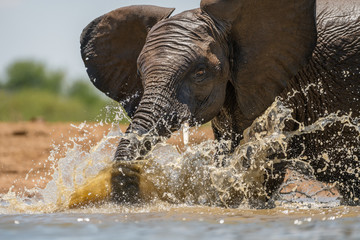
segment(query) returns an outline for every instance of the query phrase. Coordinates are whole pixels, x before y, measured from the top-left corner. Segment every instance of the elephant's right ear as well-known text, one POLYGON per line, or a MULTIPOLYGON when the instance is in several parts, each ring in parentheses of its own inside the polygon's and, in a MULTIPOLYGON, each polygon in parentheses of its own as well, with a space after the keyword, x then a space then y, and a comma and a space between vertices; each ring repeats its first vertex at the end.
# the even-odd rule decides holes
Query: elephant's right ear
POLYGON ((134 113, 143 93, 143 89, 141 79, 137 73, 137 59, 145 43, 148 31, 159 21, 170 16, 174 9, 143 5, 120 8, 110 12, 92 21, 83 31, 81 37, 81 55, 87 69, 87 72, 92 82, 97 88, 116 101, 121 101, 130 118, 134 113))
POLYGON ((315 47, 317 38, 315 14, 316 0, 201 0, 201 9, 218 22, 226 22, 229 27, 229 33, 228 40, 232 50, 233 84, 236 90, 237 102, 242 113, 252 120, 264 112, 284 89, 288 86, 290 81, 309 60, 315 47))

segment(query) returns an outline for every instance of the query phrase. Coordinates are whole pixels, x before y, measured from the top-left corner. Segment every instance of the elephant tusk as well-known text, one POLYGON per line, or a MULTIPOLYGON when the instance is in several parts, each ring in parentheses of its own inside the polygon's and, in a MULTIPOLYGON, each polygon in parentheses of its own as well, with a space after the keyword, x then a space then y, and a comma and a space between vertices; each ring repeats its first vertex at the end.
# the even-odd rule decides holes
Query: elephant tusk
POLYGON ((189 123, 187 122, 186 121, 183 125, 182 132, 183 130, 183 142, 185 146, 188 145, 189 141, 189 123))

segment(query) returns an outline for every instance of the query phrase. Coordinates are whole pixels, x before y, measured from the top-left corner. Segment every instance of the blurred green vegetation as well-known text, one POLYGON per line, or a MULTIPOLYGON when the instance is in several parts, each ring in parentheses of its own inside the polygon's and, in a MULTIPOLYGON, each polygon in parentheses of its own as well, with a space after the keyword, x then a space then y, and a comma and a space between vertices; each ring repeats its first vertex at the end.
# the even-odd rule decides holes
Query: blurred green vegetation
MULTIPOLYGON (((25 121, 38 119, 42 119, 46 121, 95 121, 103 119, 110 120, 116 118, 116 109, 120 110, 119 104, 107 98, 101 96, 101 94, 87 79, 79 79, 66 81, 66 75, 64 71, 54 70, 48 68, 44 63, 31 60, 20 60, 10 64, 6 70, 6 74, 5 79, 0 80, 0 121, 25 121)), ((126 123, 126 120, 121 121, 126 123)))

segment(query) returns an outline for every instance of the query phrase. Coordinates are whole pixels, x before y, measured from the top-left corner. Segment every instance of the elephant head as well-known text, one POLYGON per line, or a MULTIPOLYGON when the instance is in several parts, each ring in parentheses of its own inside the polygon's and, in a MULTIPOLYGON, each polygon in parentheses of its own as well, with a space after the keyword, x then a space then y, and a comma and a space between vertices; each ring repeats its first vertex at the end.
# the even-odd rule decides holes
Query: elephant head
POLYGON ((114 159, 118 161, 135 159, 147 152, 156 141, 148 136, 170 136, 171 132, 178 130, 183 122, 187 121, 192 125, 209 121, 218 116, 226 103, 236 105, 240 117, 236 121, 240 123, 243 130, 272 103, 287 85, 289 81, 310 58, 316 43, 315 8, 315 0, 202 0, 200 8, 184 12, 170 17, 174 9, 163 8, 154 6, 133 6, 117 9, 96 19, 85 28, 81 37, 81 53, 89 75, 94 85, 114 100, 121 101, 132 122, 127 130, 128 136, 120 141, 114 159))

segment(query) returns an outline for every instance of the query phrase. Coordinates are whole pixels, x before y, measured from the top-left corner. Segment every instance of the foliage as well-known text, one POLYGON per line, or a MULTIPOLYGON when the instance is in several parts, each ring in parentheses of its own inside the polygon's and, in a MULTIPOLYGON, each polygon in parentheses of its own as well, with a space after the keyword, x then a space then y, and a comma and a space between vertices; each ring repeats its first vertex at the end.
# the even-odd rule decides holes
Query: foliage
POLYGON ((65 76, 64 72, 60 71, 50 71, 46 69, 46 66, 42 63, 27 60, 23 60, 14 63, 9 66, 6 71, 7 75, 7 81, 5 85, 6 89, 16 91, 29 88, 40 89, 46 90, 55 93, 59 93, 65 76))
POLYGON ((90 106, 96 104, 99 100, 99 96, 95 93, 95 88, 83 80, 79 79, 74 82, 70 88, 68 92, 68 96, 74 98, 78 99, 90 106))
POLYGON ((105 117, 109 115, 106 109, 111 109, 107 105, 120 105, 108 99, 105 99, 99 95, 94 87, 87 81, 79 78, 66 88, 66 74, 62 71, 49 70, 44 63, 28 60, 23 60, 12 63, 7 69, 5 81, 1 82, 0 91, 0 121, 21 121, 41 118, 47 121, 93 121, 98 120, 101 116, 105 117))

